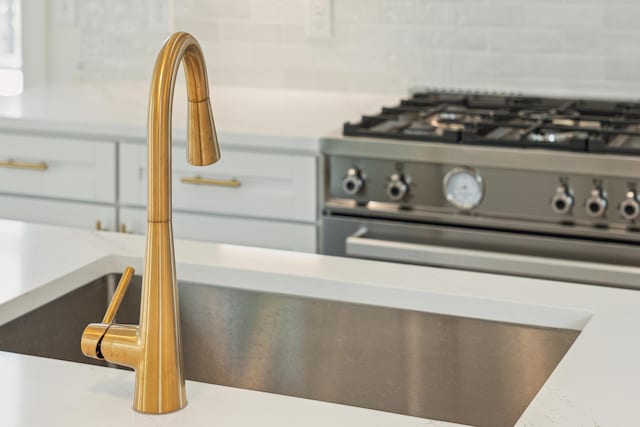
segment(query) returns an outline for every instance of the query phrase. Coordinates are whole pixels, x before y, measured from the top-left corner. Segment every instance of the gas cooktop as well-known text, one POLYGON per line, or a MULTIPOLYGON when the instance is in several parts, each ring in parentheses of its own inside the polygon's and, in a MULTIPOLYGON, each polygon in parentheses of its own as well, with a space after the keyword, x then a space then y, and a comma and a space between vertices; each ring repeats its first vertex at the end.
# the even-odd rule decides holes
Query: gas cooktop
POLYGON ((416 93, 396 106, 385 108, 377 115, 363 116, 359 123, 344 123, 343 135, 470 145, 480 145, 525 148, 538 148, 585 152, 630 155, 640 155, 640 102, 635 102, 536 97, 532 96, 435 91, 424 91, 416 93))

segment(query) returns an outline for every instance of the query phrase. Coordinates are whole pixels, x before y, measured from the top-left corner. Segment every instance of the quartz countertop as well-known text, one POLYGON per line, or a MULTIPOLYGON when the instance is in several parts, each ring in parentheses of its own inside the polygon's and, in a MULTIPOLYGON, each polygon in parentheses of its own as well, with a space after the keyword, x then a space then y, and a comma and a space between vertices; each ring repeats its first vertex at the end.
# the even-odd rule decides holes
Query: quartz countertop
MULTIPOLYGON (((381 107, 397 103, 401 95, 393 96, 389 95, 232 87, 211 86, 210 92, 216 125, 221 142, 227 147, 239 146, 275 149, 316 154, 319 150, 319 139, 341 127, 345 121, 358 121, 363 114, 379 112, 381 107)), ((29 89, 20 95, 0 98, 0 130, 35 132, 128 141, 145 143, 149 82, 116 82, 100 81, 47 86, 29 89)), ((174 105, 174 139, 178 142, 186 141, 186 87, 179 81, 176 86, 174 105)))
MULTIPOLYGON (((640 377, 640 309, 640 293, 636 291, 471 272, 359 260, 273 250, 178 240, 175 245, 178 277, 186 281, 401 308, 511 322, 582 330, 581 334, 518 422, 518 427, 549 426, 637 426, 637 384, 640 377)), ((352 407, 187 381, 189 404, 185 409, 166 416, 145 416, 131 410, 134 375, 130 372, 0 352, 0 404, 1 424, 9 426, 64 426, 85 425, 90 418, 93 426, 197 426, 201 425, 266 426, 333 425, 392 426, 448 426, 452 424, 352 407)), ((4 272, 0 293, 0 324, 108 273, 122 271, 127 264, 142 269, 145 237, 1 220, 0 225, 0 271, 4 272)))

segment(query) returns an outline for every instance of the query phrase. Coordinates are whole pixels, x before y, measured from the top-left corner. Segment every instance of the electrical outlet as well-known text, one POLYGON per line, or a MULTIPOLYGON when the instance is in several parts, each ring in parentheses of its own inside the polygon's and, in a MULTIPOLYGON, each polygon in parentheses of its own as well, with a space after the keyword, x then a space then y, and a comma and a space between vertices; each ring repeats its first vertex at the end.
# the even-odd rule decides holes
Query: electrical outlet
POLYGON ((333 16, 332 9, 332 0, 307 0, 307 9, 306 32, 307 38, 311 40, 328 40, 332 38, 332 20, 333 16))
POLYGON ((75 25, 75 0, 55 0, 53 4, 53 19, 56 24, 61 25, 75 25))

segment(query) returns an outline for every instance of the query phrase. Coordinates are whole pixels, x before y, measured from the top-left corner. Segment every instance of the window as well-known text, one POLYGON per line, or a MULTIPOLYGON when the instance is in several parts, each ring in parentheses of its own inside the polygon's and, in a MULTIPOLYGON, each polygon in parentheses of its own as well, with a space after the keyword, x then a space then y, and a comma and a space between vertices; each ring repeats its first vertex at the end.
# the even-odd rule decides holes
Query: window
POLYGON ((0 0, 0 95, 13 95, 21 93, 23 89, 23 80, 21 46, 21 15, 20 0, 0 0))

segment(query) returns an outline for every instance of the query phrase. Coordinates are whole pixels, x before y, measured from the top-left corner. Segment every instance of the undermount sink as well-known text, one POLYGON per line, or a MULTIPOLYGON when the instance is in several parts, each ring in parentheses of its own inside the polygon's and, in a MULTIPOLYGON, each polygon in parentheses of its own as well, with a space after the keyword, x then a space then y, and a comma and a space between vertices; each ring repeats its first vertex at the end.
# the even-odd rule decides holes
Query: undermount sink
MULTIPOLYGON (((184 361, 187 380, 191 380, 312 399, 477 426, 513 426, 577 337, 579 331, 536 327, 413 311, 181 282, 179 292, 184 361)), ((110 300, 120 275, 110 274, 94 281, 0 327, 0 350, 93 364, 105 363, 84 357, 80 350, 80 337, 85 326, 99 319, 110 300)), ((118 314, 117 323, 138 323, 141 279, 135 276, 118 314)))

